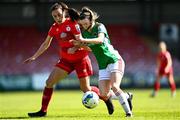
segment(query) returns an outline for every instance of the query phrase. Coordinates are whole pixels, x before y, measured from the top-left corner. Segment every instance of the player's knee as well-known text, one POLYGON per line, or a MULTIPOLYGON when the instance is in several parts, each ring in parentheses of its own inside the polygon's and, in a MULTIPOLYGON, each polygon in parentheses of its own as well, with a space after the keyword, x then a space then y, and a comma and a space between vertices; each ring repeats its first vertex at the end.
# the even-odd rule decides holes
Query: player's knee
POLYGON ((112 88, 113 92, 115 92, 119 91, 120 87, 119 89, 119 85, 115 84, 112 84, 112 88))
POLYGON ((48 79, 47 81, 46 79, 46 87, 51 88, 54 86, 54 83, 48 79))

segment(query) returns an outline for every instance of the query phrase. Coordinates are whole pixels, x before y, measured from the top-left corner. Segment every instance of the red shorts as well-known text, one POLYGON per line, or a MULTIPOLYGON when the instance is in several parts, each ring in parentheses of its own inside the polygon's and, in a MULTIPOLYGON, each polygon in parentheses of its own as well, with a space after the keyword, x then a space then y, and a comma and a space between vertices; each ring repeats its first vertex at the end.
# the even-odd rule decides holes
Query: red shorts
POLYGON ((158 73, 160 76, 170 76, 168 75, 173 74, 173 68, 171 67, 168 72, 165 72, 165 68, 161 68, 158 73))
POLYGON ((55 65, 58 67, 68 72, 69 75, 73 70, 75 70, 78 77, 79 78, 81 78, 89 76, 93 74, 93 72, 91 62, 88 56, 79 61, 75 62, 70 62, 62 58, 61 58, 57 64, 55 65))

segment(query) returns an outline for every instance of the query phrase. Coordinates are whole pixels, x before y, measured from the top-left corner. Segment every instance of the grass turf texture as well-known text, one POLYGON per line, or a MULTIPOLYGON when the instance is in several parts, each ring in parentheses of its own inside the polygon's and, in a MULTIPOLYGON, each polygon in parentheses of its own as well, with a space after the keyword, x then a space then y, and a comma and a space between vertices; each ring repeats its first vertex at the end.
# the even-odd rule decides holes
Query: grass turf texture
MULTIPOLYGON (((110 116, 107 112, 105 105, 101 100, 100 103, 96 108, 92 109, 88 109, 83 106, 81 102, 82 94, 80 91, 55 91, 51 100, 47 117, 39 118, 29 118, 27 115, 28 112, 36 112, 40 108, 42 92, 10 92, 0 93, 0 119, 7 119, 5 120, 12 119, 32 119, 39 120, 37 119, 54 120, 126 120, 124 111, 117 100, 113 100, 115 108, 115 112, 110 116)), ((149 98, 151 90, 138 90, 128 90, 134 94, 133 103, 134 107, 133 109, 134 117, 129 119, 136 120, 180 120, 180 90, 177 90, 177 94, 175 98, 171 98, 169 89, 165 89, 161 90, 156 98, 149 98)))

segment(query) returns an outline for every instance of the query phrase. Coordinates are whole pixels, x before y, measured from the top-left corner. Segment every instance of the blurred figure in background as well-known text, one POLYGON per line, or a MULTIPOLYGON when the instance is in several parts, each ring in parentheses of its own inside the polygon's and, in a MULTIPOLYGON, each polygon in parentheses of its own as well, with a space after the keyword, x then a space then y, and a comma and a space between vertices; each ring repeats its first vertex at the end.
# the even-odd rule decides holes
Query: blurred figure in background
POLYGON ((162 41, 159 44, 159 51, 157 57, 157 65, 156 72, 157 74, 156 79, 154 85, 154 89, 151 96, 153 97, 157 96, 157 93, 160 88, 160 81, 163 76, 167 77, 169 85, 171 89, 171 95, 173 98, 176 94, 176 87, 173 74, 172 60, 171 55, 167 49, 166 43, 162 41))

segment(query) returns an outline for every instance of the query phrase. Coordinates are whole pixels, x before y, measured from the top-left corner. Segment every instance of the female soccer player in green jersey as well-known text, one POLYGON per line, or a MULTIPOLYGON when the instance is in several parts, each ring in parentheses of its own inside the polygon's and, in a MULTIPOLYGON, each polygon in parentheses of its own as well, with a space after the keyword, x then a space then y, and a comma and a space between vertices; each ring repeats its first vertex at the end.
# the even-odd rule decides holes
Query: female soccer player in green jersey
POLYGON ((75 40, 72 40, 73 43, 78 46, 79 45, 85 44, 86 45, 91 49, 97 60, 99 68, 99 83, 98 81, 101 97, 102 95, 104 99, 109 99, 110 95, 110 91, 111 87, 112 89, 126 113, 127 118, 132 116, 132 104, 131 102, 132 98, 132 94, 130 93, 125 93, 121 88, 120 90, 120 85, 124 72, 125 64, 122 58, 119 54, 113 47, 110 42, 110 40, 107 31, 105 27, 102 23, 98 23, 95 21, 98 17, 97 14, 88 8, 83 6, 80 16, 79 24, 82 26, 82 37, 79 38, 79 41, 75 40))

